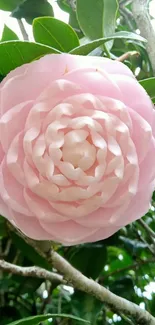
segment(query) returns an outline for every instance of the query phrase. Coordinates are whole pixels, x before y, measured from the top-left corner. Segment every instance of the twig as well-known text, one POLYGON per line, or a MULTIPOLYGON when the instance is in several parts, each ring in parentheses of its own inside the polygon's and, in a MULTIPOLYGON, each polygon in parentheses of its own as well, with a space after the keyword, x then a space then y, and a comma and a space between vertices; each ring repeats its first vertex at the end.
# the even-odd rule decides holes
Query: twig
POLYGON ((58 303, 57 310, 58 314, 61 314, 62 310, 62 293, 61 288, 59 294, 58 303))
POLYGON ((122 62, 130 58, 131 57, 136 56, 136 57, 140 56, 140 53, 136 51, 129 51, 125 53, 116 59, 116 61, 122 62))
POLYGON ((6 257, 8 254, 10 250, 12 242, 11 239, 9 239, 6 245, 6 247, 4 251, 4 254, 2 254, 6 257))
POLYGON ((133 15, 139 29, 141 33, 141 37, 142 35, 147 41, 146 47, 148 54, 152 67, 154 75, 155 75, 155 45, 154 47, 155 41, 155 31, 152 25, 148 10, 148 8, 149 0, 133 0, 132 9, 133 15))
POLYGON ((132 270, 136 269, 136 268, 146 264, 153 263, 155 263, 155 258, 150 258, 152 259, 142 260, 138 263, 131 264, 125 267, 121 268, 118 269, 107 274, 101 278, 100 277, 100 281, 103 281, 108 278, 116 274, 127 271, 128 270, 132 270))
POLYGON ((46 310, 46 305, 48 305, 50 303, 51 297, 53 290, 57 287, 57 283, 47 283, 50 282, 46 280, 45 285, 46 283, 48 295, 47 298, 46 297, 43 301, 43 303, 41 307, 40 314, 44 314, 46 310))
POLYGON ((91 279, 89 279, 76 269, 70 264, 61 256, 57 252, 51 251, 50 255, 49 260, 57 270, 63 274, 67 282, 71 283, 75 288, 84 292, 92 295, 109 306, 110 308, 115 309, 124 314, 130 316, 137 321, 139 325, 145 324, 146 325, 155 325, 155 318, 150 314, 146 311, 141 309, 140 307, 133 303, 129 301, 114 294, 107 289, 100 285, 96 282, 91 279))
POLYGON ((149 236, 150 237, 155 239, 155 232, 141 219, 139 219, 138 222, 146 231, 149 236))
POLYGON ((12 242, 10 238, 7 242, 4 252, 1 252, 0 254, 0 258, 3 258, 7 256, 10 250, 12 242))
POLYGON ((135 323, 134 323, 127 317, 121 313, 119 314, 123 321, 124 320, 127 324, 131 325, 135 325, 135 323))
POLYGON ((73 11, 76 11, 76 0, 68 0, 68 3, 73 11))
POLYGON ((132 226, 135 233, 138 237, 140 241, 142 241, 145 245, 146 243, 146 249, 148 249, 154 256, 154 252, 155 253, 153 248, 152 245, 149 244, 141 235, 138 231, 134 223, 133 222, 132 226))
POLYGON ((119 3, 120 6, 122 6, 130 4, 132 1, 133 0, 121 0, 119 3))
POLYGON ((18 23, 20 29, 24 40, 28 41, 29 39, 29 38, 24 25, 21 19, 17 19, 18 23))
POLYGON ((38 267, 34 266, 30 267, 24 267, 18 266, 14 264, 9 263, 3 260, 0 260, 0 269, 4 271, 11 272, 11 273, 20 275, 26 277, 32 277, 46 279, 52 281, 50 282, 55 282, 59 284, 66 284, 66 282, 64 281, 62 276, 53 272, 48 271, 45 269, 38 267))
MULTIPOLYGON (((46 258, 51 265, 63 275, 61 278, 61 283, 63 283, 71 285, 75 288, 91 295, 95 297, 99 300, 103 302, 113 310, 117 310, 125 315, 130 316, 140 325, 155 325, 155 319, 150 313, 145 310, 143 310, 137 305, 125 299, 114 294, 93 280, 86 277, 81 272, 76 269, 67 261, 55 251, 51 249, 50 251, 46 253, 42 252, 42 256, 46 257, 46 258)), ((35 248, 37 252, 40 252, 40 248, 38 248, 38 243, 34 241, 28 239, 27 237, 27 242, 35 248)), ((53 277, 53 273, 43 269, 41 269, 43 273, 41 273, 43 277, 50 276, 51 281, 53 277)), ((22 236, 21 234, 18 235, 22 236)), ((21 269, 21 267, 18 268, 21 269)))

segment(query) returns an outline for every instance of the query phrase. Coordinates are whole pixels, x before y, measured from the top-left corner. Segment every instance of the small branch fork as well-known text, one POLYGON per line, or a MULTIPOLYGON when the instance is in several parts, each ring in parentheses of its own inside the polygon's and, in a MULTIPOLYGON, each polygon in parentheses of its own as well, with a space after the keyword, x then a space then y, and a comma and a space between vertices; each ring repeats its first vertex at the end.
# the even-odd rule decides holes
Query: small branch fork
MULTIPOLYGON (((104 287, 98 283, 93 280, 86 277, 81 272, 76 269, 66 260, 55 251, 51 247, 48 251, 44 252, 41 250, 40 245, 38 247, 38 242, 26 238, 26 241, 40 254, 48 261, 52 268, 56 269, 61 274, 54 273, 38 267, 23 267, 19 266, 0 260, 0 268, 1 270, 10 272, 15 274, 19 274, 23 276, 33 276, 39 278, 47 279, 58 284, 66 284, 71 285, 75 288, 89 294, 94 296, 99 300, 105 303, 108 307, 132 318, 137 324, 142 325, 155 325, 155 318, 148 312, 142 309, 135 304, 125 299, 114 294, 104 287)), ((22 233, 18 233, 19 236, 23 237, 22 233)))

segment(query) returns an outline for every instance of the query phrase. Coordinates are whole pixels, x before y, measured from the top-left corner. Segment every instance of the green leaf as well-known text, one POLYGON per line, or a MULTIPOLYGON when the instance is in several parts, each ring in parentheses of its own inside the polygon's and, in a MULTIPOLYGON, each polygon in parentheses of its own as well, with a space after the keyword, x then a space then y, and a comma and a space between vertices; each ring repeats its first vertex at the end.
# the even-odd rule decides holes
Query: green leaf
POLYGON ((61 21, 54 18, 46 17, 42 17, 44 18, 38 18, 34 20, 33 27, 33 31, 34 37, 36 42, 51 46, 63 52, 68 52, 78 46, 79 46, 79 41, 77 36, 72 27, 65 23, 61 21))
MULTIPOLYGON (((103 36, 105 37, 109 37, 115 33, 116 23, 118 8, 118 1, 116 0, 104 0, 104 4, 103 21, 103 36)), ((106 46, 108 49, 109 50, 111 49, 113 45, 113 41, 109 42, 108 43, 106 46)))
POLYGON ((89 244, 76 248, 70 249, 70 255, 68 259, 73 266, 78 269, 84 274, 88 277, 95 279, 99 276, 106 262, 107 254, 106 246, 103 244, 94 243, 96 244, 89 244))
POLYGON ((72 307, 73 313, 77 316, 85 319, 91 323, 93 325, 97 324, 96 323, 96 320, 98 316, 98 315, 103 307, 103 302, 102 302, 98 300, 94 297, 88 294, 78 291, 76 291, 72 297, 72 307))
POLYGON ((0 83, 4 78, 4 76, 2 75, 0 75, 0 83))
POLYGON ((7 236, 7 232, 6 219, 4 218, 0 215, 0 239, 2 237, 6 237, 7 236))
MULTIPOLYGON (((44 281, 44 279, 38 279, 33 277, 29 277, 23 278, 25 277, 16 275, 11 275, 11 277, 17 285, 18 283, 18 287, 17 289, 18 295, 23 295, 28 293, 29 295, 34 293, 40 286, 44 281)), ((29 316, 28 314, 27 316, 29 316)))
POLYGON ((109 271, 110 273, 116 271, 116 275, 118 270, 131 265, 133 264, 133 260, 131 254, 128 254, 127 251, 116 246, 110 246, 107 248, 108 254, 108 259, 107 263, 109 267, 109 268, 108 272, 104 272, 105 275, 108 275, 109 271))
POLYGON ((151 78, 138 81, 140 82, 140 83, 146 91, 150 97, 154 104, 155 102, 155 77, 153 77, 151 78))
POLYGON ((2 35, 1 42, 13 40, 18 40, 18 36, 6 25, 4 25, 4 27, 2 35))
POLYGON ((0 0, 0 10, 11 11, 15 9, 17 5, 18 6, 22 1, 23 0, 8 0, 10 1, 6 0, 8 1, 4 0, 0 0))
POLYGON ((111 291, 117 295, 129 299, 127 300, 131 300, 132 296, 134 293, 134 283, 132 277, 131 278, 128 274, 127 276, 122 277, 119 279, 115 281, 111 281, 113 282, 109 285, 110 291, 111 291))
MULTIPOLYGON (((86 36, 92 40, 104 37, 108 37, 114 34, 115 32, 118 7, 118 1, 116 0, 77 0, 77 16, 79 23, 80 26, 82 30, 85 35, 86 36)), ((113 41, 112 41, 107 44, 108 49, 112 49, 111 48, 113 44, 113 41)))
POLYGON ((77 18, 80 26, 84 34, 91 39, 97 39, 103 37, 103 16, 104 4, 104 0, 77 0, 77 5, 76 3, 77 9, 77 18))
POLYGON ((85 323, 89 323, 88 321, 81 319, 72 315, 62 314, 48 314, 46 315, 40 315, 36 316, 28 317, 24 319, 18 320, 14 322, 7 324, 8 325, 39 325, 41 321, 42 322, 49 319, 54 317, 65 318, 71 319, 85 323))
POLYGON ((31 24, 34 18, 38 17, 47 16, 54 16, 53 8, 47 0, 24 0, 14 9, 12 13, 12 17, 14 17, 18 19, 24 18, 28 21, 27 22, 31 24))
POLYGON ((60 53, 59 51, 51 47, 35 43, 18 41, 10 41, 6 42, 0 43, 0 75, 3 75, 2 76, 7 74, 12 70, 24 64, 40 58, 41 57, 47 54, 56 53, 60 53))
POLYGON ((11 232, 11 235, 12 241, 17 249, 18 249, 22 252, 23 256, 27 257, 27 259, 38 266, 48 269, 50 268, 49 264, 48 263, 42 256, 37 253, 33 247, 29 245, 20 237, 13 232, 11 232))
POLYGON ((144 38, 137 34, 130 32, 123 31, 115 33, 113 36, 112 36, 105 38, 101 38, 88 43, 80 46, 76 48, 69 52, 72 54, 81 55, 87 55, 95 49, 100 46, 104 44, 110 40, 120 39, 124 39, 124 40, 128 39, 133 40, 137 40, 142 42, 146 42, 146 40, 144 38))
POLYGON ((80 39, 84 36, 82 31, 81 30, 77 19, 76 12, 72 11, 69 16, 69 25, 75 30, 77 34, 79 39, 80 39))
POLYGON ((71 11, 71 8, 67 0, 57 0, 57 4, 59 5, 60 9, 68 13, 72 12, 71 11))

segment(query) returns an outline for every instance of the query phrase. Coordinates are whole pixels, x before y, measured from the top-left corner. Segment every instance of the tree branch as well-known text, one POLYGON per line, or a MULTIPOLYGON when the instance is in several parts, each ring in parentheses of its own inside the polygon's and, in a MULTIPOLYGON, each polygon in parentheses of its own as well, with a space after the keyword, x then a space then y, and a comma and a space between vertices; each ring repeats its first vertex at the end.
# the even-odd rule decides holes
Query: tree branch
POLYGON ((114 294, 107 289, 100 285, 96 282, 91 279, 89 279, 67 262, 64 258, 54 251, 50 251, 49 260, 57 270, 63 274, 66 281, 72 284, 75 288, 84 292, 92 295, 109 306, 111 308, 130 316, 140 325, 144 324, 147 325, 155 325, 155 318, 148 313, 147 311, 143 310, 135 304, 129 301, 114 294))
POLYGON ((46 279, 52 282, 55 282, 59 284, 66 284, 66 283, 61 275, 48 271, 45 269, 38 267, 34 266, 30 267, 24 267, 18 266, 14 264, 9 263, 3 260, 0 260, 0 269, 4 271, 11 272, 11 273, 20 275, 26 277, 33 277, 37 278, 46 279))
POLYGON ((155 45, 154 47, 155 41, 155 32, 153 28, 149 14, 148 9, 149 0, 133 0, 132 9, 133 15, 139 29, 141 33, 141 37, 142 35, 147 41, 146 47, 148 54, 152 67, 154 75, 155 75, 155 45))
MULTIPOLYGON (((86 277, 81 272, 76 269, 67 261, 55 251, 51 249, 47 252, 41 252, 41 248, 37 246, 39 242, 26 238, 26 242, 30 244, 33 248, 45 258, 46 258, 51 265, 60 272, 63 276, 62 278, 65 284, 71 285, 75 288, 89 294, 94 296, 99 300, 103 302, 112 310, 116 310, 119 312, 131 317, 136 321, 138 325, 155 325, 155 318, 148 312, 142 309, 137 305, 125 299, 114 294, 93 280, 86 277)), ((51 272, 40 269, 46 272, 41 274, 47 276, 47 271, 51 278, 51 272)), ((23 235, 19 232, 17 234, 23 238, 23 235)), ((12 231, 12 225, 10 228, 12 231)), ((15 231, 17 232, 17 228, 15 231)), ((25 240, 25 235, 24 238, 25 240)))
POLYGON ((68 3, 73 11, 76 11, 76 0, 68 0, 68 3))
POLYGON ((141 260, 138 262, 127 266, 122 268, 120 268, 107 274, 106 275, 101 277, 100 280, 101 282, 102 280, 102 282, 106 279, 112 276, 121 272, 124 272, 129 270, 133 270, 141 266, 146 264, 155 263, 155 258, 151 258, 146 260, 141 260))
POLYGON ((122 62, 126 60, 132 58, 130 57, 136 56, 136 57, 140 56, 140 53, 136 51, 129 51, 125 53, 116 59, 116 61, 122 62))
POLYGON ((149 237, 154 238, 155 241, 155 232, 141 219, 139 219, 138 222, 146 231, 149 236, 149 237))
POLYGON ((120 312, 120 316, 122 319, 123 320, 128 324, 131 325, 135 325, 130 319, 121 313, 120 312))
POLYGON ((21 19, 17 19, 20 30, 22 34, 24 40, 28 41, 29 39, 29 38, 24 25, 21 19))

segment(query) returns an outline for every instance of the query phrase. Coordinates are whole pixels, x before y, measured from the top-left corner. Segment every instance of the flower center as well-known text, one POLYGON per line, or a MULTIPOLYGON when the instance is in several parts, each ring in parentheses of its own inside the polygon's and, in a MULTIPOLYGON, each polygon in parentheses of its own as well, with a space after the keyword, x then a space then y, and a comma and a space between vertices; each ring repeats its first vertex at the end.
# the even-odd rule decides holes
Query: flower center
POLYGON ((94 163, 96 159, 96 151, 95 146, 91 144, 86 140, 85 141, 78 143, 73 143, 69 145, 68 144, 64 144, 63 149, 62 147, 63 161, 65 161, 71 163, 75 168, 79 167, 84 171, 88 170, 94 163))

